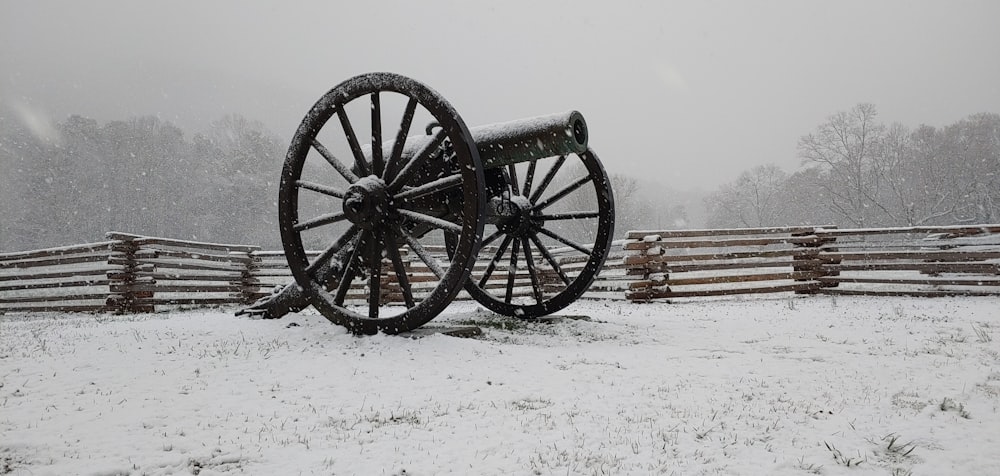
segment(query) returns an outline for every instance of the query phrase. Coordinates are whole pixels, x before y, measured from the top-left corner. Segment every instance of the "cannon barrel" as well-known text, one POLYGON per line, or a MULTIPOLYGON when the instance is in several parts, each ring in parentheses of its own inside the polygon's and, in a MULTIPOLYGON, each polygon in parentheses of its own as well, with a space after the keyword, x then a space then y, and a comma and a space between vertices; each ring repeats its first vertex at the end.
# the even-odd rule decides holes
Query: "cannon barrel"
POLYGON ((554 156, 586 152, 588 144, 588 131, 583 115, 577 111, 560 113, 481 126, 472 128, 470 132, 479 152, 483 167, 487 169, 554 156))
MULTIPOLYGON (((585 152, 588 146, 588 129, 583 115, 577 111, 566 112, 515 120, 506 122, 473 127, 469 131, 480 155, 482 165, 485 170, 517 163, 573 153, 579 154, 585 152)), ((409 136, 401 156, 404 163, 414 157, 431 139, 431 135, 409 136)), ((394 141, 389 141, 383 145, 383 156, 388 157, 392 150, 394 141)), ((369 143, 362 148, 366 158, 371 161, 371 147, 369 143)))

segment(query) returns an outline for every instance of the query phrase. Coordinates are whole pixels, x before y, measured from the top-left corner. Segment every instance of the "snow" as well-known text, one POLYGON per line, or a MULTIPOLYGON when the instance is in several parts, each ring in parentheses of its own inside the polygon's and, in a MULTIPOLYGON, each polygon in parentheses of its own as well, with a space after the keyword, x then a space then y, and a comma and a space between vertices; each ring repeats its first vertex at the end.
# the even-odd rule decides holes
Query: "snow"
POLYGON ((468 302, 455 302, 429 326, 475 323, 485 330, 482 338, 376 336, 355 338, 309 310, 276 321, 232 317, 230 310, 192 311, 130 316, 0 315, 0 473, 41 475, 196 474, 768 474, 779 475, 1000 474, 1000 309, 996 298, 772 297, 643 304, 614 301, 578 301, 561 314, 588 318, 533 324, 497 317, 468 302))

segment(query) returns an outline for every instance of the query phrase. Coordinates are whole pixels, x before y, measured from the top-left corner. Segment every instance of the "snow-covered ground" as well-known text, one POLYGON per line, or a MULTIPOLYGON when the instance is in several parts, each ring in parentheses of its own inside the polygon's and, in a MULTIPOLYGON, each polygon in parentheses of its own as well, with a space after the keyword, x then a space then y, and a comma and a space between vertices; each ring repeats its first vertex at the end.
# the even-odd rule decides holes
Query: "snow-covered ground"
POLYGON ((996 298, 892 298, 772 297, 639 305, 618 301, 578 302, 563 313, 591 318, 532 325, 495 317, 466 302, 456 302, 430 326, 473 321, 486 331, 481 339, 437 335, 416 339, 395 336, 353 337, 314 314, 304 313, 273 322, 236 318, 228 311, 191 311, 138 316, 0 315, 0 474, 52 475, 187 474, 337 475, 540 474, 1000 475, 1000 301, 996 298))

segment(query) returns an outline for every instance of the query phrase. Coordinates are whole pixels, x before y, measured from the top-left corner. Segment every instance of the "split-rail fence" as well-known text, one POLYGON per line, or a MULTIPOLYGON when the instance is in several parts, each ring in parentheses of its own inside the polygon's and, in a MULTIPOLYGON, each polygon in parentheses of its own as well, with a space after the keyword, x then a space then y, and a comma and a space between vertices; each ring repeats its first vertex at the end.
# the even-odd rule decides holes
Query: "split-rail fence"
MULTIPOLYGON (((630 231, 617 243, 600 275, 584 298, 623 299, 640 302, 763 293, 840 294, 937 296, 948 295, 1000 295, 1000 225, 847 229, 831 227, 787 227, 695 230, 630 231)), ((49 311, 139 313, 186 306, 246 306, 292 280, 282 252, 268 251, 250 245, 205 243, 111 232, 103 242, 0 254, 0 313, 49 311)), ((586 260, 570 249, 555 254, 562 268, 570 274, 586 260)), ((431 273, 419 259, 408 259, 407 266, 412 287, 431 273)), ((386 301, 401 300, 393 272, 384 274, 386 301)), ((358 280, 347 299, 365 300, 365 283, 358 280)), ((503 272, 494 279, 507 280, 503 272)), ((528 275, 517 278, 528 282, 528 275)))

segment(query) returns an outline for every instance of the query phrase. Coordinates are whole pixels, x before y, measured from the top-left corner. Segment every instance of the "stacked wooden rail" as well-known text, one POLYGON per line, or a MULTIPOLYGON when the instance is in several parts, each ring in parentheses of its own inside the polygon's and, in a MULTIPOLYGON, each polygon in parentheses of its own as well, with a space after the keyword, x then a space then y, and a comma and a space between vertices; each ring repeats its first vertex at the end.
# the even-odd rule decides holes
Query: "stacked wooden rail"
POLYGON ((792 227, 698 230, 630 231, 624 245, 626 274, 632 277, 626 297, 632 301, 741 294, 786 292, 805 293, 933 296, 946 295, 1000 295, 1000 225, 973 226, 842 229, 831 227, 792 227))
MULTIPOLYGON (((827 227, 789 227, 742 229, 631 231, 619 245, 584 298, 626 298, 634 301, 775 292, 930 296, 953 295, 1000 295, 1000 225, 850 229, 827 227)), ((292 281, 283 253, 245 245, 201 243, 112 232, 104 242, 38 250, 0 254, 0 312, 67 311, 94 312, 148 312, 173 306, 246 305, 292 281)), ((431 272, 422 261, 402 253, 416 298, 426 291, 431 272)), ((569 248, 551 250, 563 270, 573 276, 586 261, 583 255, 569 248)), ((384 262, 382 302, 403 301, 389 264, 384 262)), ((525 269, 517 271, 515 295, 531 296, 530 277, 525 269)), ((348 300, 366 300, 365 280, 356 281, 348 294, 348 300)), ((498 269, 486 286, 506 286, 507 271, 498 269)), ((542 281, 558 282, 541 268, 542 281)), ((474 275, 488 265, 483 260, 474 267, 474 275)), ((431 248, 432 253, 444 258, 444 248, 431 248)))
MULTIPOLYGON (((613 250, 600 274, 583 298, 622 298, 627 284, 622 261, 623 254, 619 249, 613 250)), ((282 251, 260 251, 251 254, 260 260, 254 273, 261 291, 259 296, 265 295, 275 288, 287 284, 293 280, 282 251)), ((413 295, 418 300, 431 291, 436 282, 431 270, 422 262, 404 248, 400 252, 413 295)), ((586 261, 586 256, 570 247, 551 250, 553 257, 568 276, 577 276, 586 261)), ((380 302, 404 302, 402 292, 390 262, 386 259, 382 265, 382 280, 384 292, 380 297, 380 302)), ((531 278, 526 268, 519 268, 515 274, 513 297, 532 297, 531 278)), ((547 266, 539 263, 540 279, 547 292, 554 292, 561 289, 559 277, 547 266)), ((357 279, 346 296, 346 301, 361 301, 369 298, 365 288, 367 279, 357 279)), ((487 288, 506 288, 508 276, 506 269, 498 269, 485 284, 487 288)), ((448 262, 445 246, 426 245, 425 249, 443 264, 448 262)), ((480 275, 489 265, 489 260, 478 260, 473 268, 473 276, 480 275)), ((482 250, 481 256, 492 256, 496 247, 488 247, 482 250)), ((456 299, 470 299, 465 291, 461 291, 456 299)))
MULTIPOLYGON (((260 260, 254 275, 259 290, 255 298, 263 297, 281 287, 295 281, 287 264, 284 252, 280 251, 258 251, 251 255, 260 260)), ((383 264, 382 277, 383 291, 380 296, 380 302, 403 302, 402 293, 397 284, 390 264, 387 259, 383 264)), ((367 280, 356 279, 351 285, 345 297, 345 301, 364 301, 370 296, 366 291, 367 280)), ((414 269, 413 265, 407 257, 405 251, 401 251, 408 277, 414 282, 415 294, 420 297, 422 287, 421 282, 426 281, 420 271, 414 269)), ((306 251, 311 260, 318 255, 320 251, 306 251)), ((425 267, 424 271, 429 275, 430 271, 425 267)), ((332 285, 337 287, 337 282, 333 280, 332 285)))
MULTIPOLYGON (((261 251, 257 246, 205 243, 111 232, 106 242, 62 248, 14 253, 0 254, 0 311, 105 311, 123 313, 151 312, 171 306, 248 305, 293 280, 282 251, 261 251)), ((585 297, 620 297, 625 286, 620 250, 609 259, 606 268, 585 297)), ((401 253, 414 297, 420 299, 432 290, 435 280, 429 267, 404 249, 401 253)), ((552 250, 554 257, 568 275, 575 276, 586 262, 585 256, 570 248, 552 250)), ((403 302, 402 292, 389 262, 384 262, 382 276, 384 292, 380 302, 403 302)), ((525 268, 515 273, 515 297, 532 297, 530 276, 525 268)), ((346 297, 347 301, 363 301, 369 297, 365 287, 368 280, 356 279, 346 297)), ((506 287, 507 270, 498 270, 487 283, 487 287, 506 287)), ((443 263, 447 262, 445 248, 429 246, 429 251, 443 263)), ((543 282, 558 283, 555 273, 545 273, 546 266, 540 265, 543 282)), ((476 263, 474 272, 482 272, 489 262, 483 260, 476 263)), ((468 299, 464 290, 457 298, 468 299)), ((483 255, 489 257, 492 253, 488 248, 483 255)))
POLYGON ((624 244, 626 273, 634 278, 625 297, 634 301, 647 301, 652 299, 780 292, 813 292, 821 286, 817 279, 822 274, 819 247, 828 239, 817 235, 814 227, 783 227, 777 228, 653 231, 630 231, 624 244))
POLYGON ((103 311, 108 297, 109 275, 121 271, 121 266, 111 263, 110 258, 115 241, 11 253, 0 254, 0 313, 7 311, 75 311, 84 312, 103 311))
MULTIPOLYGON (((604 266, 589 289, 582 297, 596 299, 614 297, 615 293, 620 297, 626 286, 623 270, 621 245, 622 241, 614 243, 604 266)), ((588 260, 587 256, 570 247, 550 248, 550 253, 564 273, 571 278, 578 276, 588 260)), ((539 262, 535 264, 539 273, 538 279, 545 293, 555 293, 563 289, 564 285, 558 275, 547 263, 539 262)), ((532 298, 533 294, 530 274, 526 266, 516 269, 512 297, 532 298)), ((506 289, 508 278, 508 271, 501 263, 484 286, 488 289, 506 289)), ((473 277, 481 276, 490 263, 488 259, 480 259, 475 264, 472 271, 473 277)), ((430 246, 426 248, 433 254, 444 261, 445 256, 443 247, 430 246)), ((418 260, 412 264, 414 272, 423 273, 430 272, 423 263, 418 260)), ((493 256, 496 250, 496 246, 489 246, 481 250, 480 256, 493 256)), ((463 299, 469 298, 463 291, 458 298, 463 299)))
POLYGON ((830 239, 820 247, 823 274, 816 279, 822 284, 824 293, 840 294, 936 296, 947 295, 1000 295, 1000 224, 968 227, 921 227, 824 230, 822 234, 830 239))
POLYGON ((107 309, 118 312, 153 312, 157 306, 246 304, 252 302, 261 292, 257 276, 260 259, 253 255, 260 247, 246 245, 205 243, 111 232, 106 236, 113 241, 109 263, 119 269, 108 274, 109 288, 106 304, 107 309))

